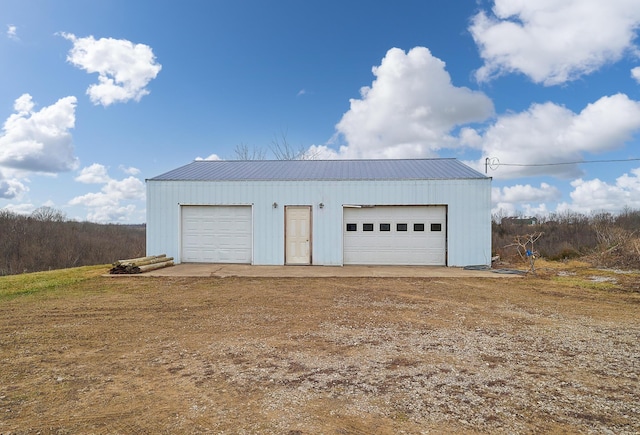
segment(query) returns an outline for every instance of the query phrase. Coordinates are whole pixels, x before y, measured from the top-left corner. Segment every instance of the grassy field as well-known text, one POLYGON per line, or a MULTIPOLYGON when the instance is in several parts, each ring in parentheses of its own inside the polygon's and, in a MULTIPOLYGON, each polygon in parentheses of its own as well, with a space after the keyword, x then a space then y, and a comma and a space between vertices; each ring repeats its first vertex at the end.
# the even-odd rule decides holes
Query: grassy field
POLYGON ((109 265, 0 277, 0 434, 134 433, 303 434, 536 433, 639 433, 640 421, 640 273, 592 269, 581 263, 538 263, 538 275, 509 279, 483 278, 200 278, 104 277, 109 265))
POLYGON ((12 299, 18 296, 41 293, 49 293, 57 291, 64 291, 68 289, 70 285, 86 281, 104 274, 108 270, 108 266, 104 265, 98 265, 67 269, 23 274, 0 277, 0 300, 12 299))

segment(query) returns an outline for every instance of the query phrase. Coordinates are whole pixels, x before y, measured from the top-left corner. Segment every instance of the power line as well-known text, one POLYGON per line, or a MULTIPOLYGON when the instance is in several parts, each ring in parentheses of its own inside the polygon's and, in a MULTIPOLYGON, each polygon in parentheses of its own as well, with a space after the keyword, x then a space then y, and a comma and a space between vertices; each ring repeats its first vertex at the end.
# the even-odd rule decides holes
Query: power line
POLYGON ((588 160, 568 162, 546 163, 533 163, 529 164, 517 163, 502 163, 496 158, 491 158, 487 157, 485 160, 485 172, 486 174, 489 167, 493 170, 500 166, 534 167, 549 166, 572 165, 576 164, 597 163, 629 162, 632 161, 640 161, 640 158, 616 159, 588 160))

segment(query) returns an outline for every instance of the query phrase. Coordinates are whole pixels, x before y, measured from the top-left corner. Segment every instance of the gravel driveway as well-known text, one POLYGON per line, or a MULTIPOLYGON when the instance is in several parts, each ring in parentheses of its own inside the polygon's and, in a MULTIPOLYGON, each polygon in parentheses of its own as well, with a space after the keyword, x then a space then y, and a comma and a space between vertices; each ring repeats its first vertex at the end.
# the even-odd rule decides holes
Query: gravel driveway
POLYGON ((632 290, 634 278, 616 286, 559 277, 509 279, 417 277, 401 278, 276 278, 98 277, 55 293, 26 296, 5 301, 0 306, 0 434, 128 433, 263 434, 575 433, 637 434, 640 429, 640 293, 632 290))

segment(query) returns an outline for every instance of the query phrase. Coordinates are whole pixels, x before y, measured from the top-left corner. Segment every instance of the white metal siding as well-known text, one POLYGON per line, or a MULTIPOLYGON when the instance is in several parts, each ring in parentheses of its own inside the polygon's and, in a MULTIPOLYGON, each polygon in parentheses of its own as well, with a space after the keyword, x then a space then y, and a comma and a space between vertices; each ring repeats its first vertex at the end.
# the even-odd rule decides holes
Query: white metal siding
POLYGON ((181 261, 180 244, 180 204, 203 205, 253 205, 253 265, 284 265, 284 210, 286 205, 308 204, 312 206, 313 265, 343 265, 343 205, 420 205, 431 204, 447 206, 447 266, 490 264, 491 254, 491 179, 455 180, 339 181, 207 182, 147 180, 147 254, 152 255, 164 253, 181 261))
POLYGON ((251 239, 252 230, 251 207, 245 206, 182 206, 182 262, 224 263, 251 263, 252 246, 251 239))
POLYGON ((446 206, 378 206, 377 207, 357 208, 345 207, 344 212, 344 264, 403 265, 446 265, 446 206))

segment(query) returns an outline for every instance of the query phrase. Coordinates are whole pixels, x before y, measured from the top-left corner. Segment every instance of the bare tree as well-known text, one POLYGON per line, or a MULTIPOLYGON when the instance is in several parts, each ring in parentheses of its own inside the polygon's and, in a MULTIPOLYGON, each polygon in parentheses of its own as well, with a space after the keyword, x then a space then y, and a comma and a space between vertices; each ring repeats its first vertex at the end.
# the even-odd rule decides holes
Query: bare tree
POLYGON ((49 222, 62 222, 66 220, 66 215, 61 211, 52 208, 47 206, 43 206, 38 208, 31 213, 31 217, 36 220, 40 221, 49 222))
MULTIPOLYGON (((286 131, 282 131, 279 136, 275 133, 269 148, 276 160, 312 160, 317 158, 318 156, 309 152, 303 145, 296 147, 292 146, 288 140, 286 131)), ((267 154, 264 149, 254 146, 250 146, 244 143, 235 145, 234 152, 236 160, 265 160, 267 154)))
POLYGON ((266 154, 264 150, 256 147, 255 146, 251 147, 245 143, 241 143, 236 145, 234 150, 237 160, 265 160, 266 154))
POLYGON ((603 212, 592 216, 591 221, 591 225, 595 231, 599 245, 604 249, 614 249, 625 242, 633 233, 629 234, 626 230, 616 225, 616 220, 614 216, 609 213, 603 212))
POLYGON ((287 132, 283 130, 278 137, 278 135, 274 135, 270 148, 272 152, 277 160, 300 160, 309 159, 304 146, 300 145, 298 148, 294 148, 287 140, 287 132))
POLYGON ((536 232, 529 234, 515 236, 514 243, 507 246, 515 246, 519 255, 523 260, 528 262, 530 271, 535 275, 536 274, 535 267, 535 261, 539 254, 535 249, 535 244, 543 234, 542 232, 536 232))

